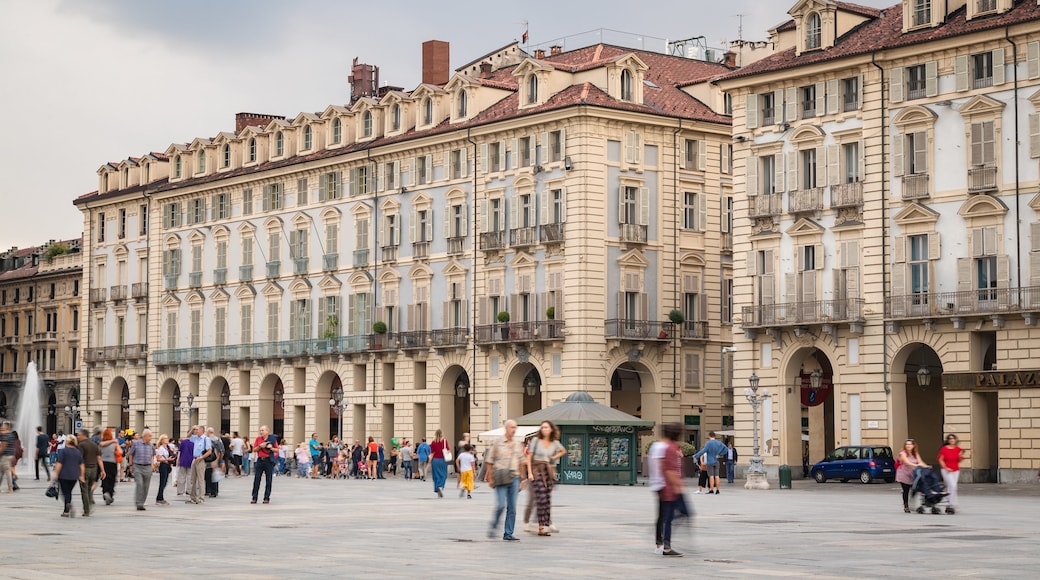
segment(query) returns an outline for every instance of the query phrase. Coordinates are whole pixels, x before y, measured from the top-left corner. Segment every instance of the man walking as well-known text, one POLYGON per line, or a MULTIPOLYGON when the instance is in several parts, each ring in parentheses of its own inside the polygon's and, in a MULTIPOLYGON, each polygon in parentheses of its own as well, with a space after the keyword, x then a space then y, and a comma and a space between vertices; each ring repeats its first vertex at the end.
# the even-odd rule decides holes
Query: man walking
POLYGON ((84 478, 79 482, 83 507, 83 516, 88 518, 92 513, 92 507, 94 503, 93 492, 99 477, 103 479, 105 475, 103 464, 99 461, 100 447, 87 436, 89 432, 85 429, 80 429, 77 434, 78 447, 83 458, 84 470, 84 478))
POLYGON ((678 501, 682 494, 682 453, 677 442, 683 428, 677 423, 666 423, 662 428, 662 440, 651 447, 649 460, 651 489, 658 493, 658 516, 655 529, 656 554, 667 556, 682 556, 679 552, 672 549, 671 544, 672 524, 678 501))
POLYGON ((137 511, 145 511, 145 504, 147 500, 152 474, 155 467, 155 450, 152 444, 152 432, 148 429, 143 429, 140 439, 135 439, 131 444, 128 450, 128 462, 131 466, 135 484, 135 503, 137 511))
POLYGON ((266 478, 263 504, 269 504, 274 473, 274 462, 278 452, 277 438, 269 434, 268 426, 264 425, 260 427, 259 435, 254 442, 253 447, 257 457, 254 474, 251 504, 256 504, 262 475, 266 478))
POLYGON ((416 452, 418 456, 418 463, 420 478, 421 481, 425 481, 427 466, 432 450, 429 444, 427 443, 426 438, 422 438, 421 442, 418 446, 416 452))
POLYGON ((730 484, 734 483, 735 469, 736 462, 738 461, 738 454, 732 441, 729 441, 727 446, 726 465, 727 482, 730 484))
POLYGON ((211 454, 205 458, 205 467, 204 476, 206 495, 207 497, 216 498, 219 491, 219 482, 214 480, 214 472, 220 469, 220 461, 224 454, 224 449, 221 440, 216 434, 214 428, 210 427, 206 429, 206 436, 210 444, 211 454))
POLYGON ((709 479, 708 484, 709 489, 708 494, 719 494, 719 471, 718 456, 727 452, 727 447, 717 440, 715 431, 709 432, 709 439, 703 448, 693 456, 695 464, 699 458, 704 455, 709 479))
POLYGON ((238 432, 233 432, 233 436, 230 441, 231 453, 231 465, 237 478, 242 476, 243 462, 243 455, 245 443, 238 432))
POLYGON ((7 421, 0 423, 0 493, 6 493, 13 492, 13 466, 15 450, 15 437, 11 430, 11 424, 7 421))
POLYGON ((177 488, 177 495, 180 496, 187 493, 187 487, 190 483, 191 469, 194 457, 193 451, 194 445, 189 437, 185 437, 180 440, 177 463, 178 468, 175 485, 177 488))
POLYGON ((204 502, 203 494, 205 493, 205 473, 207 462, 207 458, 212 456, 212 445, 209 439, 205 435, 203 429, 200 425, 194 425, 192 429, 193 435, 189 438, 193 445, 190 478, 188 486, 189 499, 186 503, 200 504, 204 502))
POLYGON ((313 432, 309 444, 309 453, 311 460, 311 465, 310 478, 317 478, 320 470, 320 464, 321 446, 317 439, 317 434, 313 432))
POLYGON ((486 459, 488 466, 487 482, 496 493, 497 501, 493 519, 488 531, 488 538, 494 538, 503 510, 506 512, 503 541, 516 541, 520 540, 513 535, 516 515, 516 507, 519 484, 520 465, 524 459, 523 443, 515 438, 517 422, 511 419, 504 424, 505 437, 497 441, 490 449, 486 459))
POLYGON ((37 426, 36 442, 35 471, 35 479, 39 480, 40 463, 42 463, 47 476, 47 480, 50 481, 50 476, 49 465, 47 461, 49 453, 50 442, 49 438, 43 431, 42 426, 37 426))

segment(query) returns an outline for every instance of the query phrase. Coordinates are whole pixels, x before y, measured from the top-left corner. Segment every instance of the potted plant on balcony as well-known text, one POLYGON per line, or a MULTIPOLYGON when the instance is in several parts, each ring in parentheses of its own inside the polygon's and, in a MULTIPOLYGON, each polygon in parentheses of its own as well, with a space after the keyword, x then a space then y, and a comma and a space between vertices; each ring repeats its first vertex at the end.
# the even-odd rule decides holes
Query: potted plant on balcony
MULTIPOLYGON (((546 309, 545 313, 548 321, 554 321, 555 319, 555 306, 551 306, 546 309)), ((548 326, 548 333, 550 338, 555 338, 556 326, 551 322, 548 326)))
POLYGON ((321 336, 324 341, 323 345, 327 352, 332 350, 332 348, 334 339, 338 336, 338 317, 335 315, 328 315, 326 319, 325 329, 321 336))
POLYGON ((382 349, 383 337, 387 332, 388 329, 386 324, 381 321, 376 321, 372 327, 373 333, 375 334, 374 341, 374 349, 382 349))
MULTIPOLYGON (((502 311, 497 314, 497 318, 498 322, 504 325, 508 323, 510 319, 510 314, 506 311, 502 311)), ((509 340, 509 330, 508 326, 503 326, 501 329, 501 335, 503 340, 509 340)))
MULTIPOLYGON (((681 327, 681 326, 685 320, 684 314, 680 310, 676 309, 672 309, 668 314, 668 318, 670 322, 681 327)), ((658 337, 663 339, 668 338, 668 334, 665 329, 662 329, 658 337)))

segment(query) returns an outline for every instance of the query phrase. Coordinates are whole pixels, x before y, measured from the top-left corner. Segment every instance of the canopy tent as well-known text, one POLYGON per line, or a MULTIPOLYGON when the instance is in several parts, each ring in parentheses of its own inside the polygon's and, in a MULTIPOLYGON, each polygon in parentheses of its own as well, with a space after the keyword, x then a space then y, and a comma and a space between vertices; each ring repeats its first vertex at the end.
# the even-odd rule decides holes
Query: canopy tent
POLYGON ((584 392, 574 392, 564 400, 551 406, 523 416, 517 419, 518 425, 537 425, 546 420, 551 421, 558 426, 576 425, 587 426, 593 425, 604 426, 631 426, 641 430, 654 428, 654 421, 647 421, 602 404, 595 402, 589 394, 584 392))
MULTIPOLYGON (((499 428, 480 433, 478 436, 478 441, 485 443, 490 443, 505 436, 505 427, 499 427, 499 428)), ((515 436, 524 439, 537 433, 539 428, 538 424, 533 426, 518 426, 515 436)))

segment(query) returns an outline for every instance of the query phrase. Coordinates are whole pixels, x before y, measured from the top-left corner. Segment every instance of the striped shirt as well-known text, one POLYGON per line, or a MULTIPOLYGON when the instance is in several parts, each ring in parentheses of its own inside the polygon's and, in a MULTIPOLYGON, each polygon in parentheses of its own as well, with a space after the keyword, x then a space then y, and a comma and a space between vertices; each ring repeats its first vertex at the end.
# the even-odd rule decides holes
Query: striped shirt
POLYGON ((155 455, 155 451, 152 445, 139 439, 132 442, 128 455, 132 456, 133 464, 136 465, 151 465, 155 455))

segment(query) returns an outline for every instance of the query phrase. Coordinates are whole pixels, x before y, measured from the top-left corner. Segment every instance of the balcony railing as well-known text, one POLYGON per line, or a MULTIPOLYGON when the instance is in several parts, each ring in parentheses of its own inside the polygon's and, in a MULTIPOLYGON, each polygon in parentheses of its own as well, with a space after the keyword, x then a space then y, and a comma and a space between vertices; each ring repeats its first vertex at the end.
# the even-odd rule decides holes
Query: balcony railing
POLYGON ((369 262, 369 257, 370 251, 367 249, 359 249, 353 251, 353 263, 354 267, 364 267, 368 266, 369 262))
POLYGON ((933 293, 921 293, 886 297, 885 302, 885 315, 889 318, 900 318, 959 317, 974 315, 988 315, 1032 311, 1040 311, 1040 286, 1016 288, 995 288, 953 292, 933 293))
POLYGON ((397 343, 399 348, 406 350, 428 348, 430 341, 430 331, 407 331, 398 333, 398 339, 397 343))
POLYGON ((34 338, 34 342, 56 342, 58 339, 58 333, 55 331, 48 331, 46 332, 39 332, 35 333, 34 338))
POLYGON ((179 275, 165 275, 164 278, 164 289, 168 291, 172 291, 177 289, 179 285, 179 275))
POLYGON ((334 271, 338 269, 338 253, 323 254, 323 271, 334 271))
POLYGON ((136 300, 147 299, 148 295, 148 283, 144 282, 141 282, 132 284, 131 289, 131 297, 136 300))
POLYGON ((973 88, 976 89, 991 87, 993 84, 993 79, 992 75, 988 76, 973 78, 973 88))
POLYGON ((669 340, 675 337, 675 324, 671 322, 665 322, 629 319, 611 319, 605 321, 605 336, 609 339, 638 340, 669 340))
POLYGON ((850 112, 859 109, 859 99, 858 95, 856 95, 851 97, 847 95, 844 101, 844 112, 850 112))
POLYGON ((111 286, 109 290, 110 292, 110 296, 112 301, 125 301, 127 297, 127 291, 128 289, 126 285, 117 285, 115 286, 111 286))
POLYGON ((815 100, 804 102, 802 108, 802 113, 801 118, 805 119, 814 118, 816 114, 815 100))
POLYGON ((129 345, 96 347, 86 348, 84 351, 84 358, 86 362, 108 362, 124 360, 138 360, 146 357, 148 352, 147 345, 143 344, 127 344, 129 345))
POLYGON ((253 281, 253 265, 245 265, 239 267, 239 280, 243 282, 253 281))
POLYGON ((760 196, 749 196, 749 217, 754 218, 758 218, 779 216, 781 212, 781 195, 762 195, 760 196))
POLYGON ((239 361, 307 356, 358 353, 364 352, 370 348, 370 340, 368 335, 357 335, 329 338, 309 339, 207 347, 158 350, 153 353, 152 360, 155 365, 188 364, 239 361))
POLYGON ((927 87, 924 79, 907 82, 907 100, 921 99, 927 96, 927 87))
POLYGON ((621 242, 634 243, 647 243, 648 237, 648 228, 646 225, 634 224, 620 224, 619 239, 621 242))
POLYGON ((0 374, 0 382, 12 382, 23 383, 25 379, 25 373, 21 372, 4 372, 0 374))
POLYGON ((89 294, 89 299, 92 304, 97 304, 105 302, 107 294, 105 288, 91 288, 89 294))
POLYGON ((301 258, 295 258, 293 261, 293 269, 294 275, 306 275, 309 273, 310 265, 309 267, 310 262, 309 258, 303 257, 301 258))
POLYGON ((380 334, 369 334, 367 337, 368 341, 368 345, 367 349, 375 351, 396 350, 399 339, 399 333, 391 332, 380 334))
POLYGON ((213 283, 216 285, 225 285, 227 281, 227 268, 218 268, 213 270, 213 283))
POLYGON ((510 230, 510 246, 515 247, 523 247, 535 245, 538 241, 538 227, 523 227, 510 230))
POLYGON ((468 338, 468 328, 450 328, 448 329, 440 329, 430 331, 430 342, 433 347, 440 347, 463 346, 467 344, 468 338))
POLYGON ((276 278, 280 276, 280 261, 270 261, 266 263, 266 278, 276 278))
POLYGON ((834 208, 859 207, 863 204, 863 183, 858 181, 856 182, 847 183, 831 186, 831 206, 834 208))
POLYGON ((381 261, 384 263, 393 263, 397 261, 398 255, 398 245, 391 245, 389 246, 383 246, 381 249, 381 261))
POLYGON ((721 251, 725 253, 733 253, 733 234, 730 232, 723 232, 721 236, 721 251))
POLYGON ((562 331, 565 325, 563 320, 546 320, 542 321, 516 322, 476 326, 476 343, 481 344, 542 341, 563 340, 563 335, 562 331))
POLYGON ((465 237, 453 237, 448 239, 448 249, 447 251, 448 255, 460 255, 464 252, 465 248, 465 237))
POLYGON ((428 259, 430 251, 430 242, 426 241, 420 241, 412 243, 413 257, 415 259, 428 259))
POLYGON ((550 224, 544 224, 540 226, 540 238, 543 243, 558 243, 564 241, 564 223, 552 223, 550 224))
POLYGON ((929 198, 929 174, 912 174, 902 176, 902 200, 913 200, 929 198))
POLYGON ((789 193, 789 213, 795 213, 814 212, 823 210, 823 188, 818 187, 809 189, 793 191, 789 193))
POLYGON ((782 303, 743 307, 743 324, 745 328, 813 324, 824 324, 838 322, 858 322, 863 320, 863 299, 842 299, 832 300, 782 303))
POLYGON ((684 321, 682 325, 682 334, 681 338, 685 340, 707 340, 709 331, 708 322, 704 321, 684 321))
POLYGON ((481 250, 497 250, 504 249, 505 245, 505 230, 501 231, 485 232, 480 234, 480 246, 481 250))
POLYGON ((189 288, 197 288, 201 287, 202 283, 202 272, 189 272, 189 288))
POLYGON ((767 126, 775 124, 774 115, 775 115, 775 111, 774 107, 763 107, 762 112, 762 126, 767 126))
POLYGON ((16 345, 19 341, 19 337, 15 335, 10 335, 12 336, 7 336, 0 338, 0 344, 7 345, 16 345))
POLYGON ((969 168, 968 173, 968 187, 969 193, 977 193, 996 190, 998 185, 997 181, 998 169, 996 166, 974 166, 969 168))

